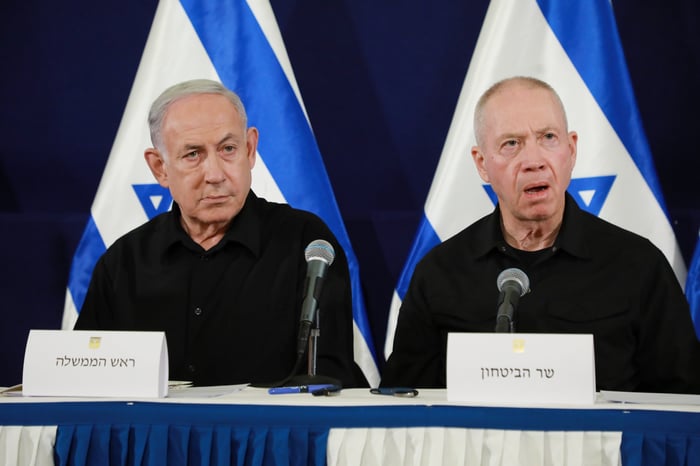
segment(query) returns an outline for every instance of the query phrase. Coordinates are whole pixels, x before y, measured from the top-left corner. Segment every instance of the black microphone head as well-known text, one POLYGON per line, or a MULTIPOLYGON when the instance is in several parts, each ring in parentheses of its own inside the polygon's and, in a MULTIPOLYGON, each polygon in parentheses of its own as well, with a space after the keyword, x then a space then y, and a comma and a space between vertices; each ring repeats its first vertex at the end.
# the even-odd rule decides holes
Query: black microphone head
POLYGON ((503 287, 507 284, 516 285, 519 289, 519 295, 522 296, 528 291, 530 285, 528 276, 521 270, 517 268, 508 268, 500 273, 497 278, 497 286, 499 291, 503 291, 503 287))
POLYGON ((309 243, 305 250, 305 259, 307 263, 314 260, 321 260, 329 266, 334 262, 335 252, 333 246, 328 242, 319 238, 309 243))

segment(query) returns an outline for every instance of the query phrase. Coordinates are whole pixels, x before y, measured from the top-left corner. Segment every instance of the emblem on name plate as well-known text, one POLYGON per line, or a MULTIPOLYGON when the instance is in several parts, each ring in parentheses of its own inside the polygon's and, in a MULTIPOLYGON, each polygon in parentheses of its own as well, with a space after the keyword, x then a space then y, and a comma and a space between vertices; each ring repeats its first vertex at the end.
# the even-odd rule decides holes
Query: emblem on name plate
POLYGON ((89 342, 89 349, 99 349, 100 347, 101 341, 101 337, 90 337, 89 342))
POLYGON ((523 353, 525 350, 525 340, 521 338, 517 338, 513 340, 512 345, 512 349, 514 353, 523 353))

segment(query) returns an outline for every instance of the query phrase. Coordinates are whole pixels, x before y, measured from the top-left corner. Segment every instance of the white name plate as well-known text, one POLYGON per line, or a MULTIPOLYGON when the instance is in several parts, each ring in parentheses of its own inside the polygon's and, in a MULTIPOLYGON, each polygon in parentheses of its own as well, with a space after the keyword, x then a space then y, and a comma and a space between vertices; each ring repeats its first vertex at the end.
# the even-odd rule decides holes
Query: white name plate
POLYGON ((26 344, 23 372, 22 393, 26 396, 125 397, 161 398, 167 395, 168 385, 168 360, 167 345, 164 332, 91 331, 31 330, 26 344))
POLYGON ((570 334, 478 333, 449 333, 447 345, 447 397, 449 401, 480 403, 511 404, 533 403, 538 404, 593 404, 595 400, 595 371, 592 335, 570 334))

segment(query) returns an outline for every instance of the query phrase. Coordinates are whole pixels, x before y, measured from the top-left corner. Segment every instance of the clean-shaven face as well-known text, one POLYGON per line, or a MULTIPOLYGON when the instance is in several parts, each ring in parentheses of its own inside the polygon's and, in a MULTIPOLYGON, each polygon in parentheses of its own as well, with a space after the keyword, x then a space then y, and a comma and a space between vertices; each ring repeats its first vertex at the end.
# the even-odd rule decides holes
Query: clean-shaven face
POLYGON ((480 146, 472 151, 481 179, 491 184, 498 197, 503 215, 512 217, 517 221, 544 221, 562 213, 564 208, 565 192, 569 184, 576 157, 576 132, 568 133, 565 117, 558 100, 548 90, 517 82, 507 84, 493 95, 485 104, 480 146))
POLYGON ((169 188, 174 199, 180 207, 185 225, 196 228, 205 228, 209 225, 226 224, 240 212, 251 187, 251 171, 254 166, 258 132, 253 128, 247 130, 234 106, 226 97, 215 94, 200 94, 182 98, 170 105, 164 118, 161 131, 165 152, 162 162, 162 175, 157 177, 161 185, 169 188))

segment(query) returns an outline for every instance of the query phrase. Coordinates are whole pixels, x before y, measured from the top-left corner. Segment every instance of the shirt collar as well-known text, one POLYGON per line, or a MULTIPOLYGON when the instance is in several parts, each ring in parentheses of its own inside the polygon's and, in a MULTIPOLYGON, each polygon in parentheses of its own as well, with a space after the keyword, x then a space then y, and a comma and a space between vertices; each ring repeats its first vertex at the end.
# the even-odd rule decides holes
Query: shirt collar
MULTIPOLYGON (((262 226, 261 214, 259 206, 259 198, 250 190, 242 209, 233 219, 228 229, 219 243, 207 252, 215 252, 230 243, 238 243, 250 250, 257 257, 260 253, 260 239, 262 226)), ((180 243, 187 247, 201 252, 201 247, 192 240, 183 228, 180 221, 181 217, 181 211, 177 203, 173 202, 170 219, 166 224, 164 234, 164 247, 168 249, 176 244, 180 243)))
POLYGON ((587 240, 586 242, 585 222, 584 217, 588 214, 582 210, 572 196, 567 192, 562 226, 555 242, 555 246, 559 249, 563 250, 574 256, 585 258, 590 257, 590 253, 587 240))
MULTIPOLYGON (((591 256, 585 239, 585 233, 583 227, 583 218, 586 214, 580 208, 571 195, 567 191, 565 201, 565 209, 561 228, 554 244, 555 250, 563 250, 572 255, 585 258, 591 256)), ((479 235, 474 246, 477 257, 482 257, 494 250, 503 250, 506 244, 501 227, 501 219, 500 204, 497 204, 493 212, 483 219, 485 235, 479 235)))

